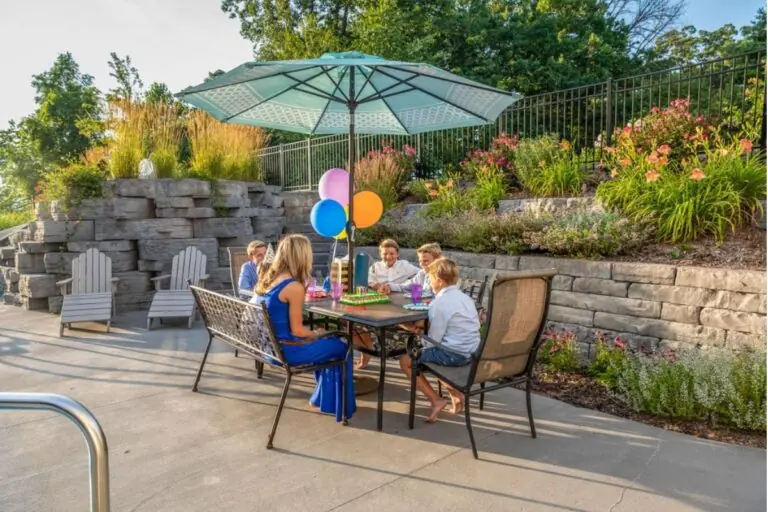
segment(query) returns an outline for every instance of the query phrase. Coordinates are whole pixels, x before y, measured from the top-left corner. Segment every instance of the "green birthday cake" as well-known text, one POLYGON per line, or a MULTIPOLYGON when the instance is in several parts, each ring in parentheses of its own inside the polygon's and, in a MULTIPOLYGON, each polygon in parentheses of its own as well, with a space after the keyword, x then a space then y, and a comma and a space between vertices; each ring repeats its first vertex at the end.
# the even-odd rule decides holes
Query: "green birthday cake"
POLYGON ((346 305, 361 306, 365 305, 384 304, 390 303, 391 301, 390 297, 373 291, 361 294, 344 294, 339 302, 346 305))

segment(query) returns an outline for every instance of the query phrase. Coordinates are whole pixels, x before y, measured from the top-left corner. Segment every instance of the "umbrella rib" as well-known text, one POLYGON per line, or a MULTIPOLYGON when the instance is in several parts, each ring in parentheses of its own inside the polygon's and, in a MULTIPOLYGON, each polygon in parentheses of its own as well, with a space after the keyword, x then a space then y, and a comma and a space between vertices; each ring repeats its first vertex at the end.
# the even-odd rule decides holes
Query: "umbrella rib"
MULTIPOLYGON (((326 104, 316 123, 315 124, 310 133, 310 135, 314 135, 314 134, 323 118, 328 109, 330 105, 330 99, 326 104)), ((341 82, 346 74, 348 68, 345 67, 340 78, 339 83, 336 83, 330 76, 326 71, 328 77, 335 85, 335 89, 332 94, 332 95, 339 91, 340 91, 340 86, 341 82)))
MULTIPOLYGON (((359 91, 361 93, 370 82, 373 72, 371 72, 367 77, 359 91)), ((362 100, 358 100, 356 96, 355 101, 359 104, 363 102, 362 100)), ((364 72, 362 70, 362 66, 361 69, 361 73, 365 76, 366 76, 364 72)))
MULTIPOLYGON (((434 98, 438 100, 446 103, 472 116, 483 120, 487 123, 493 122, 483 116, 476 113, 455 103, 450 101, 420 87, 412 84, 407 84, 417 90, 434 98)), ((393 79, 402 81, 402 80, 385 72, 380 70, 377 67, 378 72, 393 79)))
POLYGON ((345 103, 345 101, 334 96, 326 94, 323 90, 308 83, 305 82, 312 80, 325 73, 325 71, 322 71, 316 75, 315 75, 308 79, 301 81, 293 77, 286 75, 286 77, 297 82, 296 88, 302 85, 309 87, 318 92, 314 92, 316 93, 299 89, 302 92, 326 99, 330 101, 335 101, 341 103, 345 103))
POLYGON ((288 76, 287 73, 293 73, 312 69, 319 66, 315 65, 289 71, 282 71, 267 75, 251 78, 244 80, 228 83, 211 87, 197 89, 189 92, 189 89, 196 89, 193 87, 189 87, 174 95, 178 97, 190 94, 195 94, 237 85, 239 85, 254 81, 281 76, 288 76))
MULTIPOLYGON (((334 85, 335 89, 331 96, 335 96, 336 91, 340 92, 345 102, 349 100, 345 93, 341 89, 341 82, 348 71, 348 67, 344 67, 342 74, 338 83, 334 80, 328 72, 328 70, 323 67, 323 72, 334 85)), ((334 67, 333 65, 328 67, 334 67)))
MULTIPOLYGON (((393 116, 398 122, 406 134, 410 134, 408 130, 403 123, 396 114, 384 97, 380 93, 374 83, 371 80, 370 85, 379 96, 379 97, 389 110, 393 116)), ((370 77, 372 77, 374 73, 378 71, 375 67, 371 69, 370 77)), ((361 70, 361 72, 365 77, 365 72, 361 70)))
POLYGON ((375 96, 370 96, 365 99, 360 101, 359 104, 367 103, 372 101, 381 100, 410 92, 416 90, 412 85, 409 89, 401 90, 403 91, 398 91, 387 94, 380 93, 375 96))
POLYGON ((408 70, 386 65, 382 65, 378 67, 404 72, 412 73, 416 76, 410 78, 413 78, 419 76, 440 80, 454 84, 473 88, 502 95, 511 96, 520 96, 518 93, 506 91, 480 84, 469 83, 436 75, 425 74, 418 71, 408 70))
MULTIPOLYGON (((405 80, 401 80, 394 84, 377 91, 377 94, 370 95, 357 102, 360 103, 365 103, 377 100, 381 96, 387 91, 397 87, 401 85, 405 84, 410 86, 409 81, 417 77, 416 75, 415 75, 405 80)), ((409 92, 408 90, 403 92, 409 92)), ((371 72, 371 77, 373 74, 371 72)))
MULTIPOLYGON (((294 89, 298 89, 299 85, 303 85, 303 82, 299 82, 284 89, 272 95, 265 98, 250 106, 245 109, 226 117, 222 119, 222 122, 227 122, 232 119, 269 101, 270 101, 279 96, 294 89)), ((304 80, 311 80, 322 74, 321 72, 304 80)), ((305 91, 299 90, 306 93, 311 94, 313 93, 305 91)))

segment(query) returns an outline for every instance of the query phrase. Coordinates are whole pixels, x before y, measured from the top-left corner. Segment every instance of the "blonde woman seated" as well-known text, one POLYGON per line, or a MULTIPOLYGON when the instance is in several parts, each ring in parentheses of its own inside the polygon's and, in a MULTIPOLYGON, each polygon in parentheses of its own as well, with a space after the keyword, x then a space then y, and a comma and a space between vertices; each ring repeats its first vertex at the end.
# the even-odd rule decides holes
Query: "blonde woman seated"
MULTIPOLYGON (((321 338, 315 341, 301 346, 289 343, 321 334, 321 330, 312 331, 303 325, 303 312, 306 283, 311 275, 312 265, 312 253, 310 241, 303 235, 286 235, 280 242, 274 260, 270 266, 261 276, 256 288, 257 295, 250 302, 265 304, 273 325, 275 337, 280 341, 283 354, 287 362, 292 365, 311 364, 319 364, 333 360, 343 359, 347 351, 347 344, 338 337, 321 338)), ((315 371, 316 387, 310 399, 310 405, 319 408, 322 413, 336 414, 337 421, 341 421, 342 369, 338 366, 315 371)), ((346 386, 346 417, 351 418, 356 409, 352 363, 351 359, 347 365, 346 386)))

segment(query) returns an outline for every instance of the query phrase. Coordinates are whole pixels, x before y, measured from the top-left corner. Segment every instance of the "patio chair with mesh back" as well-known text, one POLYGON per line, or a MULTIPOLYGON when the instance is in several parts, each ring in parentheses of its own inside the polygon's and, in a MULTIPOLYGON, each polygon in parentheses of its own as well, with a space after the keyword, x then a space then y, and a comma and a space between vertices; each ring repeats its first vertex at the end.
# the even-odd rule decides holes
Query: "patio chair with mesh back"
MULTIPOLYGON (((472 356, 472 362, 466 366, 451 367, 419 362, 412 344, 411 349, 415 362, 412 374, 410 396, 409 428, 413 428, 416 394, 416 379, 418 374, 431 373, 463 394, 465 399, 465 418, 474 457, 478 458, 470 417, 470 396, 480 395, 479 410, 484 408, 484 393, 522 383, 526 383, 526 403, 531 434, 534 439, 536 434, 531 405, 531 387, 534 365, 542 334, 546 321, 552 279, 556 274, 556 270, 536 270, 516 273, 512 275, 497 278, 492 287, 489 303, 487 327, 477 350, 472 356), (484 385, 489 381, 496 383, 488 387, 484 385)), ((423 336, 424 341, 447 348, 423 336)))
MULTIPOLYGON (((229 258, 230 274, 233 297, 240 297, 239 286, 239 275, 241 267, 250 260, 247 254, 247 247, 227 247, 229 258)), ((259 365, 257 361, 257 369, 259 373, 263 372, 263 366, 259 365)), ((234 351, 235 357, 238 357, 239 353, 237 347, 234 351)))
POLYGON ((460 283, 460 289, 481 306, 489 279, 487 275, 483 280, 462 279, 460 283))
POLYGON ((192 292, 209 336, 208 343, 192 389, 196 393, 213 339, 216 338, 237 349, 242 353, 253 358, 262 365, 266 364, 283 370, 286 375, 284 386, 271 431, 268 437, 267 448, 271 450, 276 431, 293 376, 339 365, 342 369, 342 424, 347 425, 346 410, 346 365, 351 356, 352 344, 348 342, 348 349, 344 358, 320 364, 291 365, 286 362, 280 344, 306 345, 327 337, 337 337, 347 339, 346 333, 338 332, 326 332, 320 335, 298 341, 281 341, 276 339, 273 326, 265 305, 257 305, 199 287, 189 286, 192 292))

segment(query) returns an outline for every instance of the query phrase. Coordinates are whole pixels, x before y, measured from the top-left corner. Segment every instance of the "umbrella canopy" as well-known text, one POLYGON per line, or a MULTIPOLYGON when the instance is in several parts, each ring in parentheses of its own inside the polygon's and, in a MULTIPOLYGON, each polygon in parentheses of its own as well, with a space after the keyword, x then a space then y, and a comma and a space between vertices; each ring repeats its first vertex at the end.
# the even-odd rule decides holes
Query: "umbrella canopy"
POLYGON ((185 89, 176 96, 208 112, 222 122, 251 125, 309 134, 349 134, 349 221, 346 227, 349 259, 349 274, 353 277, 354 225, 354 167, 357 157, 353 141, 356 133, 405 135, 447 129, 490 124, 521 96, 515 93, 500 90, 477 83, 427 64, 391 61, 358 52, 327 53, 317 59, 247 63, 199 85, 185 89))
POLYGON ((406 135, 445 129, 473 126, 494 122, 500 113, 519 98, 519 94, 498 90, 469 80, 427 64, 390 61, 358 52, 328 53, 317 59, 267 62, 249 62, 204 83, 184 90, 178 94, 185 101, 207 111, 220 121, 253 125, 315 135, 348 133, 353 113, 356 133, 406 135))

